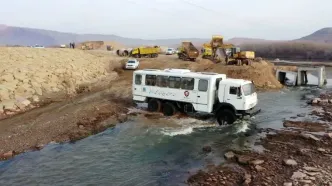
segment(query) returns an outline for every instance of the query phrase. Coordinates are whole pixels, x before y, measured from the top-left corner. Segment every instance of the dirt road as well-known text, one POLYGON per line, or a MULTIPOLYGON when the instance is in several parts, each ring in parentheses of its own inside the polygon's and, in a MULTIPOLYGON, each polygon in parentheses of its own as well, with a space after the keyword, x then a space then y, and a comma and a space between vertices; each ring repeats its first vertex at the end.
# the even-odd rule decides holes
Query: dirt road
POLYGON ((133 106, 132 105, 130 97, 131 95, 129 91, 123 90, 119 91, 117 86, 123 86, 130 87, 126 81, 119 79, 115 86, 111 86, 105 90, 94 92, 84 93, 75 98, 63 100, 58 100, 61 102, 55 102, 43 107, 34 109, 28 112, 23 113, 1 121, 0 130, 0 145, 1 143, 0 154, 8 152, 12 152, 13 155, 29 150, 40 149, 44 145, 50 142, 58 142, 75 141, 82 138, 102 131, 109 127, 126 120, 127 107, 133 106), (109 122, 101 122, 105 120, 109 122))

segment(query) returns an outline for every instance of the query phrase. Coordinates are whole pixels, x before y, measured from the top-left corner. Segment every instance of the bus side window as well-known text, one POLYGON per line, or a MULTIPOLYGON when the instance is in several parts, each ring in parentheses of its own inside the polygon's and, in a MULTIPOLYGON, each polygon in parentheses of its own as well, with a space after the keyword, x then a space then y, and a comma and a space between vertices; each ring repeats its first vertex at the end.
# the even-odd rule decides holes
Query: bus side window
POLYGON ((181 89, 191 90, 195 89, 194 88, 195 79, 193 78, 182 78, 181 81, 181 89))
POLYGON ((146 75, 145 82, 146 85, 151 86, 155 86, 156 82, 156 75, 146 75))
POLYGON ((181 78, 179 77, 170 76, 168 82, 169 86, 168 84, 169 88, 174 88, 179 89, 181 86, 181 78))

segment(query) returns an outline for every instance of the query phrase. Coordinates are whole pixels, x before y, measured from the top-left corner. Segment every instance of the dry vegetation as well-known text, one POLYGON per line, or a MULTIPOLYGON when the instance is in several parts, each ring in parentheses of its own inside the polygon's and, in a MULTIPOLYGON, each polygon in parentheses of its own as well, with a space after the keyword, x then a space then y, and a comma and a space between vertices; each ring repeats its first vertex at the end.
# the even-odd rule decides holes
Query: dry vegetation
POLYGON ((307 42, 274 42, 272 43, 249 44, 245 44, 240 48, 243 50, 251 50, 256 52, 256 56, 267 58, 276 58, 296 60, 313 60, 328 61, 332 61, 332 44, 315 43, 307 42))

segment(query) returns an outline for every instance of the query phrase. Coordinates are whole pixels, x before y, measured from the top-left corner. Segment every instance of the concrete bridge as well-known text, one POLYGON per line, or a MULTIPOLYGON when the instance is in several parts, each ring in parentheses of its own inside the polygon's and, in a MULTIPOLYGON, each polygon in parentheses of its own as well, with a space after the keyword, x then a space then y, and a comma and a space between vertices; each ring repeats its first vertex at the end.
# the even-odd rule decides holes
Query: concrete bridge
POLYGON ((295 86, 300 86, 307 85, 308 83, 308 76, 307 72, 316 72, 318 77, 318 81, 317 86, 321 87, 325 85, 327 83, 327 79, 326 75, 325 66, 316 66, 312 67, 298 67, 297 73, 293 71, 277 70, 276 75, 277 79, 283 84, 285 84, 295 86), (288 74, 292 76, 289 78, 286 77, 287 73, 288 74))

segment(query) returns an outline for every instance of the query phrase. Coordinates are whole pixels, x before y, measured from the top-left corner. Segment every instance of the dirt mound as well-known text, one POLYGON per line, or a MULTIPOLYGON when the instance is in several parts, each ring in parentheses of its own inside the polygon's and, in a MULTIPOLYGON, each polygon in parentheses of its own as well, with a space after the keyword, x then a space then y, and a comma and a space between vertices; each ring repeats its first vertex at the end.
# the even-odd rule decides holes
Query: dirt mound
POLYGON ((68 95, 75 94, 78 89, 83 85, 87 85, 96 83, 103 79, 107 79, 111 80, 117 78, 117 73, 114 72, 112 66, 119 62, 115 57, 111 57, 100 55, 95 55, 85 51, 80 50, 47 48, 43 49, 29 48, 20 48, 0 47, 0 63, 1 67, 0 74, 0 115, 4 110, 13 111, 22 110, 33 101, 38 101, 40 97, 44 97, 56 93, 64 92, 68 95), (109 62, 112 59, 116 60, 110 64, 109 62))

